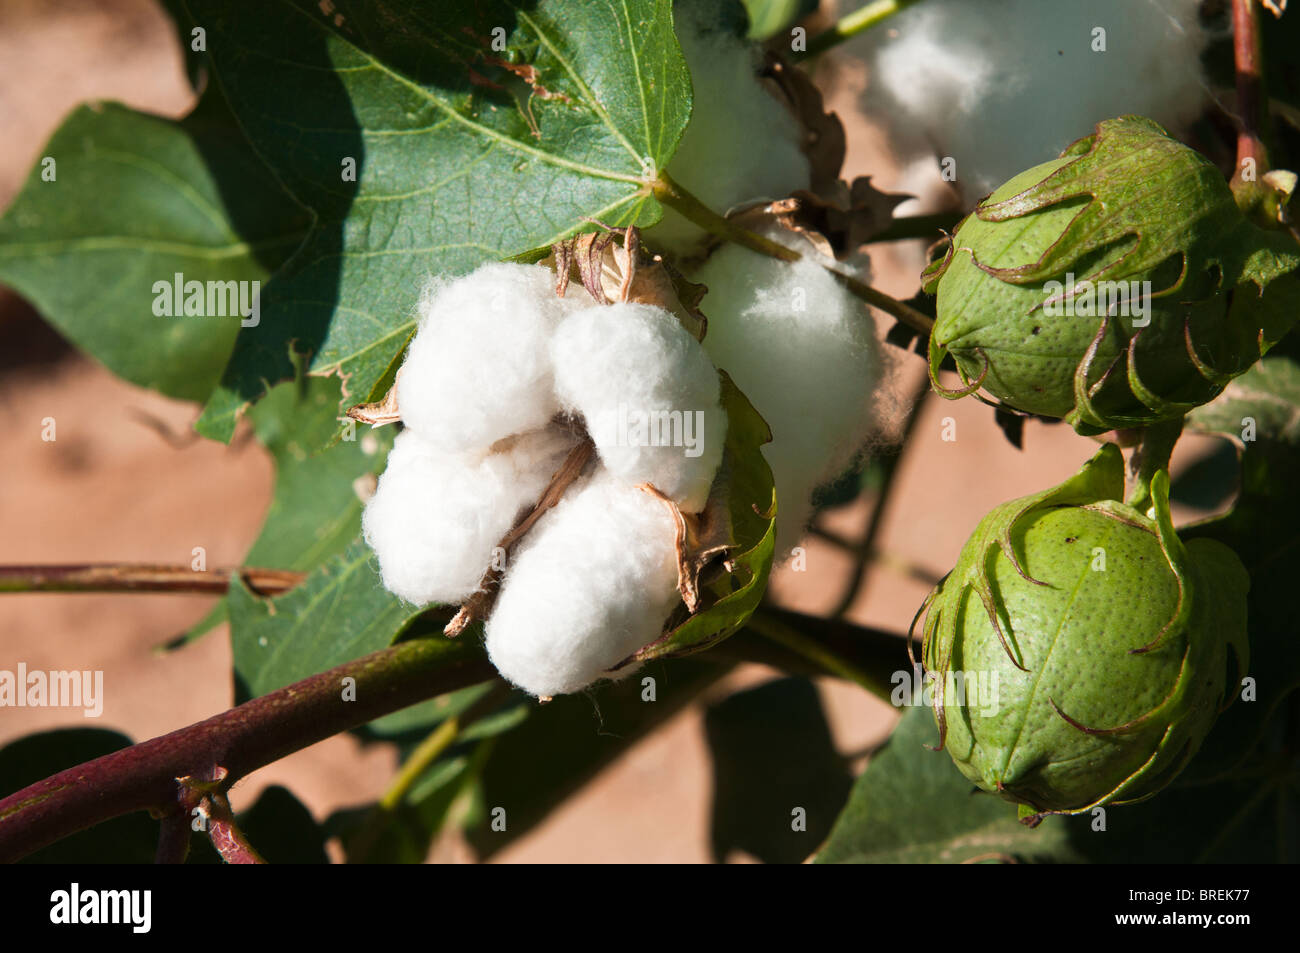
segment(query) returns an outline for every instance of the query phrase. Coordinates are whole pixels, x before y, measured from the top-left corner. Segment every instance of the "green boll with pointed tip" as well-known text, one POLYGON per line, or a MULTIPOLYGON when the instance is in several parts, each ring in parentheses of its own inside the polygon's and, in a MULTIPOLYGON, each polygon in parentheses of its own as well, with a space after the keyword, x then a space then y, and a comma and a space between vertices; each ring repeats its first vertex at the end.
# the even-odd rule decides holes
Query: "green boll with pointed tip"
POLYGON ((943 397, 959 397, 981 388, 1020 411, 1065 419, 1085 435, 1172 419, 1216 397, 1231 378, 1245 371, 1290 328, 1300 310, 1300 246, 1284 231, 1259 228, 1243 214, 1219 171, 1198 153, 1173 139, 1152 120, 1131 116, 1099 123, 1094 134, 1073 144, 1059 158, 1030 169, 1001 186, 960 223, 944 256, 922 274, 925 290, 937 295, 937 318, 930 340, 931 378, 943 397), (949 353, 967 386, 953 391, 939 385, 936 372, 949 353))
POLYGON ((1124 487, 1123 460, 1116 446, 1108 443, 1078 474, 1053 489, 998 506, 984 518, 964 548, 955 568, 926 600, 924 660, 933 682, 934 708, 942 743, 961 772, 979 787, 1021 805, 1021 818, 1031 825, 1049 813, 1078 813, 1106 803, 1125 803, 1151 796, 1168 784, 1196 752, 1237 683, 1229 680, 1229 651, 1238 676, 1248 665, 1245 601, 1250 579, 1233 551, 1210 539, 1194 539, 1184 544, 1174 532, 1169 514, 1167 473, 1160 471, 1151 481, 1148 513, 1120 501, 1124 487))

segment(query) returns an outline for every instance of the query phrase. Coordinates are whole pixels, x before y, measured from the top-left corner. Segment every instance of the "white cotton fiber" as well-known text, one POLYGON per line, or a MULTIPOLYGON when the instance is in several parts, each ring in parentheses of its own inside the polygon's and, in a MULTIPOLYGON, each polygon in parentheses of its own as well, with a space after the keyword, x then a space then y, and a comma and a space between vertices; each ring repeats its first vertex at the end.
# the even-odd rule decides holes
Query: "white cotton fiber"
MULTIPOLYGON (((757 47, 733 36, 719 20, 719 3, 687 0, 674 4, 675 29, 690 72, 694 94, 692 116, 667 169, 670 176, 712 210, 722 215, 755 202, 777 200, 809 185, 810 166, 800 147, 804 131, 787 106, 763 85, 757 73, 762 61, 757 47)), ((681 254, 705 236, 704 231, 667 207, 662 220, 644 233, 649 243, 681 254)))
POLYGON ((582 415, 604 467, 628 484, 648 483, 692 513, 703 509, 723 453, 727 419, 719 402, 720 378, 708 354, 671 312, 653 305, 625 303, 588 308, 566 317, 556 333, 552 349, 557 393, 564 410, 582 415))
POLYGON ((1200 113, 1206 92, 1199 59, 1209 37, 1197 21, 1198 0, 924 0, 844 45, 844 53, 866 59, 870 77, 862 98, 863 109, 888 130, 896 149, 931 148, 956 160, 956 181, 969 201, 979 198, 1019 172, 1058 154, 1069 143, 1091 133, 1096 122, 1126 114, 1145 115, 1165 125, 1175 135, 1200 113), (1097 28, 1104 30, 1105 52, 1092 50, 1097 28))
POLYGON ((678 601, 674 519, 664 502, 599 470, 582 487, 576 487, 528 533, 511 557, 500 594, 486 626, 486 647, 492 662, 506 679, 535 696, 552 696, 579 691, 658 636, 678 601))
POLYGON ((543 428, 559 408, 554 395, 549 343, 560 318, 571 309, 593 303, 582 287, 572 283, 563 301, 554 294, 555 274, 544 266, 490 263, 454 281, 431 283, 420 302, 420 326, 410 345, 398 384, 398 409, 404 423, 427 440, 449 450, 461 452, 483 448, 508 435, 543 428))
POLYGON ((378 558, 385 588, 407 601, 420 605, 431 603, 459 604, 476 591, 502 536, 512 528, 521 509, 534 505, 576 441, 570 433, 554 427, 509 438, 491 450, 454 455, 409 428, 398 435, 375 493, 364 510, 362 524, 365 537, 378 558))
MULTIPOLYGON (((709 286, 700 308, 709 318, 704 345, 718 367, 728 372, 772 428, 773 440, 762 449, 773 471, 778 503, 776 538, 778 557, 783 557, 797 543, 812 513, 811 494, 818 485, 838 475, 861 449, 875 421, 873 394, 883 374, 881 350, 869 310, 828 272, 810 244, 771 231, 768 236, 789 243, 805 256, 798 262, 786 263, 732 244, 721 246, 691 278, 709 286)), ((865 269, 855 275, 866 281, 865 269)))

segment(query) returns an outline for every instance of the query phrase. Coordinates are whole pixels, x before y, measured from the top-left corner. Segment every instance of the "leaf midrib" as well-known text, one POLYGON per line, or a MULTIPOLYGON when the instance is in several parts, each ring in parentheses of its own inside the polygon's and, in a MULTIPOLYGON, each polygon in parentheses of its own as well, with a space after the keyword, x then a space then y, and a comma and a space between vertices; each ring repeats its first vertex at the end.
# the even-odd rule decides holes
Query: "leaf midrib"
MULTIPOLYGON (((460 124, 484 137, 500 143, 506 147, 554 166, 567 169, 592 177, 645 186, 644 177, 591 167, 533 147, 504 135, 465 116, 424 87, 393 70, 368 51, 357 46, 338 34, 294 4, 280 0, 326 36, 346 45, 377 70, 395 82, 407 88, 460 124)), ((639 163, 640 158, 622 135, 617 134, 639 163)), ((602 110, 595 110, 610 129, 614 128, 602 110)), ((544 35, 539 31, 539 40, 544 35)))

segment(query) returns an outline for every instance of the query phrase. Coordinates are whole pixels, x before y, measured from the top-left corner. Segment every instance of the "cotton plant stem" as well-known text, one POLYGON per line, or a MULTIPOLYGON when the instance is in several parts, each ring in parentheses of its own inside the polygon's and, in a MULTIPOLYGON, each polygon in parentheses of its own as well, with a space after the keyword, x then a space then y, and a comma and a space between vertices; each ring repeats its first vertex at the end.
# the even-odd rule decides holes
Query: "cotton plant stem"
POLYGON ((905 638, 889 635, 890 645, 882 652, 883 639, 869 645, 863 635, 870 639, 871 633, 859 629, 853 640, 858 642, 851 651, 844 651, 842 646, 827 638, 825 630, 819 632, 804 623, 825 621, 765 607, 756 612, 745 626, 750 631, 807 660, 821 673, 833 675, 855 683, 882 700, 889 701, 892 688, 891 677, 894 672, 902 669, 907 660, 905 638))
POLYGON ((215 793, 209 797, 210 813, 207 824, 209 834, 213 847, 227 864, 266 864, 265 860, 251 844, 236 823, 229 801, 224 794, 215 793))
POLYGON ((1238 115, 1237 164, 1233 180, 1234 185, 1241 184, 1245 166, 1253 164, 1252 177, 1255 182, 1268 170, 1268 156, 1265 142, 1268 132, 1267 94, 1264 83, 1257 0, 1232 0, 1232 20, 1238 115))
POLYGON ((493 711, 512 694, 513 689, 505 683, 499 681, 460 715, 447 719, 434 729, 408 757, 376 806, 383 811, 395 811, 411 789, 429 767, 457 741, 463 731, 483 716, 493 711))
POLYGON ((434 636, 407 641, 308 678, 178 731, 122 749, 59 773, 0 800, 0 862, 11 862, 77 831, 130 812, 148 810, 163 818, 181 811, 179 778, 215 776, 223 768, 223 788, 261 767, 298 750, 434 696, 494 678, 496 673, 478 647, 434 636), (353 701, 344 701, 343 678, 355 678, 353 701))
POLYGON ((378 808, 387 813, 396 810, 419 778, 455 741, 461 729, 460 719, 454 717, 447 719, 431 732, 403 764, 393 782, 378 802, 378 808))
POLYGON ((894 218, 886 229, 874 235, 869 239, 868 244, 919 239, 937 240, 942 232, 953 230, 960 221, 962 214, 955 212, 943 212, 930 214, 898 217, 894 218))
MULTIPOLYGON (((710 209, 677 183, 662 170, 651 188, 656 198, 711 234, 771 257, 790 262, 802 260, 803 254, 740 226, 710 209)), ((848 291, 867 303, 887 313, 921 333, 928 334, 933 326, 933 320, 921 312, 857 279, 833 269, 827 269, 848 291)))
MULTIPOLYGON (((498 681, 491 689, 457 716, 448 718, 431 731, 402 764, 389 787, 367 815, 358 833, 347 843, 348 862, 365 862, 395 813, 399 811, 410 792, 425 774, 461 737, 464 730, 484 715, 496 709, 514 690, 506 683, 498 681)), ((475 759, 481 759, 485 753, 481 749, 474 754, 475 759)))
POLYGON ((300 572, 250 567, 197 571, 188 566, 124 563, 98 564, 16 565, 0 566, 0 594, 29 592, 98 593, 141 592, 195 594, 223 594, 229 589, 231 573, 238 573, 253 592, 263 596, 280 594, 300 583, 306 576, 300 572))
POLYGON ((184 864, 189 854, 191 833, 191 817, 188 812, 179 812, 163 818, 160 824, 159 839, 155 857, 155 864, 184 864))
POLYGON ((812 39, 803 55, 809 57, 815 56, 879 24, 895 14, 919 1, 917 0, 874 0, 840 19, 835 24, 812 39))
MULTIPOLYGON (((223 792, 252 771, 312 744, 435 696, 497 678, 479 646, 435 636, 412 639, 303 680, 198 723, 67 769, 0 800, 0 863, 15 861, 57 840, 124 814, 146 809, 164 821, 156 859, 160 862, 182 863, 187 850, 191 801, 223 792), (341 688, 345 677, 355 678, 355 701, 343 702, 341 688), (219 778, 212 783, 194 778, 219 778)), ((849 679, 887 699, 889 674, 906 660, 905 637, 770 607, 762 609, 748 628, 759 638, 748 640, 742 632, 710 652, 723 660, 760 662, 811 675, 830 675, 849 679)), ((458 729, 495 695, 509 690, 498 678, 495 690, 459 718, 458 729)), ((235 834, 219 824, 218 832, 233 857, 243 851, 235 834)), ((437 734, 422 754, 426 765, 448 738, 437 734)), ((410 791, 405 781, 391 800, 410 791)))
POLYGON ((386 825, 405 799, 410 790, 429 767, 454 744, 462 728, 461 719, 454 717, 444 721, 433 730, 401 766, 393 782, 373 808, 367 814, 363 825, 347 847, 349 862, 363 862, 383 833, 386 825))
POLYGON ((710 209, 673 179, 662 169, 652 187, 654 197, 711 234, 748 248, 761 254, 787 261, 797 261, 802 257, 800 253, 744 228, 710 209))
POLYGON ((1175 420, 1156 423, 1145 428, 1141 444, 1134 450, 1129 462, 1131 485, 1126 502, 1141 512, 1146 512, 1152 507, 1151 480, 1159 470, 1168 470, 1173 449, 1183 430, 1185 418, 1179 417, 1175 420))

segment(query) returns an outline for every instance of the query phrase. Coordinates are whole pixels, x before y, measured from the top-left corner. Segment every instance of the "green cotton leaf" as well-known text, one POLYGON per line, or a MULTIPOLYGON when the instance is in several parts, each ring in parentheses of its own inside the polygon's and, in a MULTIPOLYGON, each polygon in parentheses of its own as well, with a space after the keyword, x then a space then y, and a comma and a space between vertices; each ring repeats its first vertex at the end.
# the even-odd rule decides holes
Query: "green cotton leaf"
POLYGON ((307 230, 310 215, 284 192, 243 139, 218 90, 209 89, 191 115, 179 122, 136 112, 113 102, 77 108, 54 134, 22 190, 0 222, 0 280, 26 297, 67 339, 121 377, 172 397, 204 401, 216 384, 232 350, 241 319, 237 301, 226 302, 229 287, 208 282, 242 282, 247 299, 300 244, 307 230), (204 284, 203 314, 157 314, 176 304, 172 292, 155 291, 155 282, 173 286, 176 274, 204 284))
MULTIPOLYGON (((460 716, 492 690, 492 683, 485 682, 432 698, 378 719, 364 727, 364 731, 368 736, 388 739, 415 734, 422 736, 447 719, 460 716)), ((515 722, 509 721, 501 725, 501 730, 505 730, 515 722)), ((475 722, 476 726, 489 718, 475 722)), ((466 733, 462 732, 458 737, 463 739, 466 733)))
POLYGON ((245 560, 246 565, 307 571, 342 551, 359 535, 363 503, 357 483, 383 471, 395 435, 392 427, 376 429, 346 421, 343 439, 324 449, 317 449, 338 433, 340 389, 338 379, 306 378, 301 383, 289 382, 272 389, 249 415, 258 438, 271 454, 276 466, 275 492, 264 525, 245 560))
POLYGON ((1241 445, 1248 446, 1255 443, 1300 446, 1300 362, 1283 354, 1273 354, 1265 357, 1247 372, 1231 382, 1216 400, 1191 412, 1188 417, 1189 426, 1201 432, 1226 436, 1241 445))
POLYGON ((721 401, 728 414, 728 428, 721 465, 701 521, 701 548, 729 544, 725 557, 733 567, 729 570, 715 557, 701 576, 701 604, 696 612, 670 628, 664 636, 639 651, 635 657, 642 661, 672 655, 682 655, 705 650, 733 634, 745 624, 763 598, 774 557, 776 501, 772 474, 760 447, 772 439, 768 424, 725 372, 721 372, 721 401))
POLYGON ((986 858, 1010 858, 1021 861, 1076 860, 1066 842, 1067 831, 1063 817, 1048 817, 1034 830, 1019 823, 1007 802, 977 790, 957 771, 946 753, 927 749, 938 744, 938 733, 930 707, 917 706, 907 711, 884 748, 873 755, 827 840, 814 859, 816 863, 960 863, 986 858))
MULTIPOLYGON (((273 599, 259 598, 234 576, 228 596, 232 647, 236 677, 254 698, 390 645, 423 610, 403 602, 385 590, 373 564, 373 553, 359 540, 340 555, 330 559, 293 590, 273 599)), ((468 634, 459 641, 447 640, 448 657, 457 657, 475 640, 468 634)))
POLYGON ((691 111, 690 77, 673 33, 670 0, 631 0, 609 5, 572 0, 541 0, 524 8, 501 0, 470 4, 448 0, 337 2, 326 7, 311 0, 279 0, 252 6, 205 0, 184 0, 184 13, 205 28, 210 68, 257 151, 318 220, 304 248, 262 294, 262 323, 241 333, 228 369, 197 427, 206 435, 228 441, 238 415, 273 382, 292 376, 291 350, 307 354, 310 373, 340 375, 351 404, 374 399, 411 333, 420 287, 429 275, 463 274, 484 261, 509 258, 552 243, 596 219, 611 226, 653 224, 662 214, 647 185, 670 159, 691 111))
MULTIPOLYGON (((382 472, 393 441, 393 428, 372 429, 349 421, 339 442, 325 446, 337 432, 340 385, 336 378, 306 378, 299 382, 286 382, 271 389, 248 415, 256 435, 273 459, 276 474, 273 497, 259 535, 242 562, 244 566, 303 571, 310 571, 344 550, 360 533, 363 502, 359 492, 370 479, 382 472)), ((224 599, 183 637, 170 644, 174 647, 195 640, 228 618, 224 599)))

